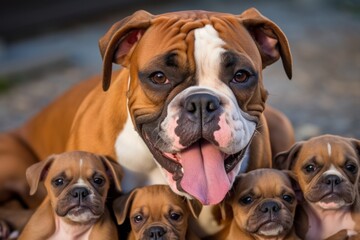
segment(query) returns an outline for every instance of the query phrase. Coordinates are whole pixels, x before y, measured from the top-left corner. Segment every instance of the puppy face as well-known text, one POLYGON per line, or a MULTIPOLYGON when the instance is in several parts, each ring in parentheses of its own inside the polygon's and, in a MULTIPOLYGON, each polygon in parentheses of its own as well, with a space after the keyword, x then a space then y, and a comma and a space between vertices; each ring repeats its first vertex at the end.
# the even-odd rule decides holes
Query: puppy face
POLYGON ((69 221, 79 223, 88 223, 99 218, 104 212, 105 204, 107 195, 111 182, 115 183, 116 187, 120 190, 119 180, 121 175, 119 166, 109 161, 105 158, 86 152, 70 152, 52 156, 45 161, 36 164, 30 167, 27 171, 27 176, 31 189, 31 194, 36 191, 39 181, 44 181, 45 188, 47 189, 48 197, 55 213, 60 217, 67 219, 69 221))
MULTIPOLYGON (((188 226, 188 218, 191 213, 186 199, 173 193, 169 187, 164 185, 154 185, 134 190, 128 195, 121 197, 114 202, 114 210, 119 224, 122 224, 127 216, 130 220, 132 233, 135 238, 144 240, 149 239, 185 239, 188 226)), ((195 214, 198 215, 200 211, 199 209, 195 214)))
POLYGON ((258 235, 263 237, 284 236, 292 229, 297 201, 293 190, 290 177, 286 173, 272 169, 258 169, 245 174, 241 174, 237 184, 233 189, 234 193, 229 202, 236 224, 241 230, 254 235, 258 235))
POLYGON ((297 175, 300 187, 303 193, 304 197, 309 203, 313 204, 322 209, 339 209, 345 206, 352 205, 357 197, 359 176, 359 141, 352 139, 329 135, 319 136, 306 142, 301 142, 296 145, 288 152, 279 155, 276 159, 276 164, 281 167, 290 169, 297 175))
POLYGON ((204 204, 215 204, 221 201, 231 187, 236 175, 245 169, 247 164, 246 151, 254 134, 267 97, 262 81, 261 69, 282 57, 286 71, 291 77, 291 57, 286 39, 281 30, 272 22, 251 8, 240 15, 235 15, 211 12, 197 11, 179 12, 154 16, 142 10, 115 24, 99 43, 104 59, 104 84, 106 90, 110 83, 111 61, 121 64, 129 69, 130 78, 128 94, 129 112, 136 129, 154 156, 168 183, 176 193, 197 199, 204 204))

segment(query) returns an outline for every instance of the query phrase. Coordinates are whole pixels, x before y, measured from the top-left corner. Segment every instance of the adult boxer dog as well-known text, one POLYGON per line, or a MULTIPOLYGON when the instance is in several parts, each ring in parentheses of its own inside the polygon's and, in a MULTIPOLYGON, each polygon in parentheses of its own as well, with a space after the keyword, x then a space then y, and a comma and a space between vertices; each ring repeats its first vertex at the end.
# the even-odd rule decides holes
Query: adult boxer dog
POLYGON ((275 167, 282 169, 288 169, 294 172, 298 179, 299 186, 303 195, 303 199, 300 203, 301 208, 295 224, 300 237, 307 239, 322 239, 329 238, 339 232, 346 232, 348 236, 340 239, 360 239, 360 207, 359 188, 360 144, 359 140, 332 135, 324 135, 302 142, 296 143, 289 151, 281 153, 275 157, 275 167))
POLYGON ((168 185, 154 185, 135 189, 130 193, 120 197, 114 201, 114 211, 119 224, 123 224, 126 218, 130 218, 131 231, 128 237, 129 240, 163 239, 193 240, 200 239, 189 229, 189 219, 191 216, 198 217, 201 209, 201 205, 195 202, 192 204, 186 200, 186 198, 179 196, 172 191, 168 185))
POLYGON ((297 202, 293 186, 293 182, 297 180, 289 173, 273 169, 258 169, 240 175, 234 187, 231 191, 229 197, 226 198, 222 204, 222 213, 224 219, 228 222, 227 227, 217 234, 206 240, 233 240, 237 239, 248 240, 262 240, 266 239, 291 240, 299 239, 295 232, 293 224, 297 202))
POLYGON ((117 229, 106 206, 106 202, 110 185, 113 185, 119 192, 121 189, 120 183, 121 169, 119 165, 101 156, 95 155, 87 152, 75 151, 51 156, 46 160, 35 164, 28 168, 26 173, 30 188, 30 194, 34 194, 37 190, 39 183, 43 181, 48 194, 44 201, 36 211, 27 224, 19 239, 23 240, 52 239, 118 239, 117 229))
POLYGON ((264 87, 262 79, 262 69, 281 58, 288 77, 292 75, 292 61, 287 39, 278 26, 254 9, 250 9, 239 15, 200 11, 189 11, 152 15, 144 11, 139 11, 115 24, 100 41, 100 50, 103 57, 103 75, 77 85, 16 131, 0 136, 0 181, 1 201, 12 198, 8 190, 9 183, 16 183, 16 193, 25 199, 25 205, 36 206, 37 201, 32 202, 26 196, 24 174, 26 167, 53 153, 74 150, 90 151, 117 159, 124 168, 123 190, 127 192, 135 187, 159 183, 168 185, 178 194, 197 199, 205 205, 211 205, 220 202, 231 187, 236 176, 239 172, 271 165, 271 149, 285 150, 293 144, 293 133, 286 118, 268 107, 266 111, 270 125, 269 130, 264 114, 265 104, 268 94, 264 87), (123 65, 122 71, 112 72, 112 62, 123 65), (276 142, 270 147, 270 139, 279 135, 284 143, 276 142), (277 128, 277 124, 285 128, 277 128))

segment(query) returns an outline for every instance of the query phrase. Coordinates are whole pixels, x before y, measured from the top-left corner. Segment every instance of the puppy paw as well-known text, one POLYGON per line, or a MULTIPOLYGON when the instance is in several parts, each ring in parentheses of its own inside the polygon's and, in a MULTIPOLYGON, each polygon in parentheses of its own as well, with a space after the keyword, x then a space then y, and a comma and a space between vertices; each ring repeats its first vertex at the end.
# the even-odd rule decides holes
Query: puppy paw
POLYGON ((5 240, 9 239, 10 233, 10 226, 5 221, 0 219, 0 240, 5 240))

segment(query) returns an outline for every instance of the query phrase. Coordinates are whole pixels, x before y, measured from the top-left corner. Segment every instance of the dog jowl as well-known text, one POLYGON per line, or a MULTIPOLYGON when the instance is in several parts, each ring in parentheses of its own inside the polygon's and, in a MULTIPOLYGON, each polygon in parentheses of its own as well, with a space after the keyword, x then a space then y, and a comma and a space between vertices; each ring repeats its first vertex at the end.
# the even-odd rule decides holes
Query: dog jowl
MULTIPOLYGON (((291 79, 291 56, 287 40, 282 31, 272 22, 252 8, 239 15, 197 11, 177 12, 154 16, 144 11, 139 11, 115 24, 100 41, 100 49, 104 60, 103 87, 105 91, 110 87, 112 67, 113 62, 121 64, 129 74, 128 99, 128 111, 135 128, 150 150, 169 185, 176 193, 196 198, 206 205, 220 202, 231 187, 237 174, 248 169, 255 162, 260 166, 266 167, 269 163, 263 159, 271 159, 270 153, 261 147, 250 143, 269 136, 262 134, 260 128, 265 120, 263 114, 267 93, 262 82, 262 69, 281 58, 287 75, 291 79), (256 147, 258 152, 249 160, 249 156, 256 147)), ((269 145, 268 139, 264 139, 264 145, 269 145)), ((113 79, 124 81, 124 77, 113 79)))

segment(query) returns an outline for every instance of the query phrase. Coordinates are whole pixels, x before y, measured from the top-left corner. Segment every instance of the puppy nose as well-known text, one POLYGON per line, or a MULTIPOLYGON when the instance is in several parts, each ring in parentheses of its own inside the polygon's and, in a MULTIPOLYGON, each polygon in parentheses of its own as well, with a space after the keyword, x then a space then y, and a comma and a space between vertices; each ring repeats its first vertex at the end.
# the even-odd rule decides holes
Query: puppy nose
POLYGON ((189 96, 185 99, 184 106, 184 110, 185 108, 188 118, 192 121, 197 121, 201 119, 203 123, 210 122, 217 113, 220 107, 220 100, 215 96, 210 94, 202 93, 196 93, 198 94, 193 94, 189 96))
POLYGON ((329 175, 325 177, 323 181, 323 183, 327 184, 325 185, 330 185, 334 186, 340 184, 342 181, 339 176, 335 175, 329 175))
POLYGON ((166 231, 163 227, 158 226, 154 226, 149 229, 148 236, 150 240, 158 240, 163 239, 161 238, 165 235, 166 231))
POLYGON ((72 197, 77 198, 84 198, 89 195, 89 193, 88 189, 87 189, 83 187, 80 187, 72 189, 72 191, 70 193, 72 197))
POLYGON ((267 201, 265 202, 261 205, 260 210, 261 212, 266 213, 270 212, 274 213, 278 212, 281 208, 279 204, 277 202, 273 201, 267 201))

